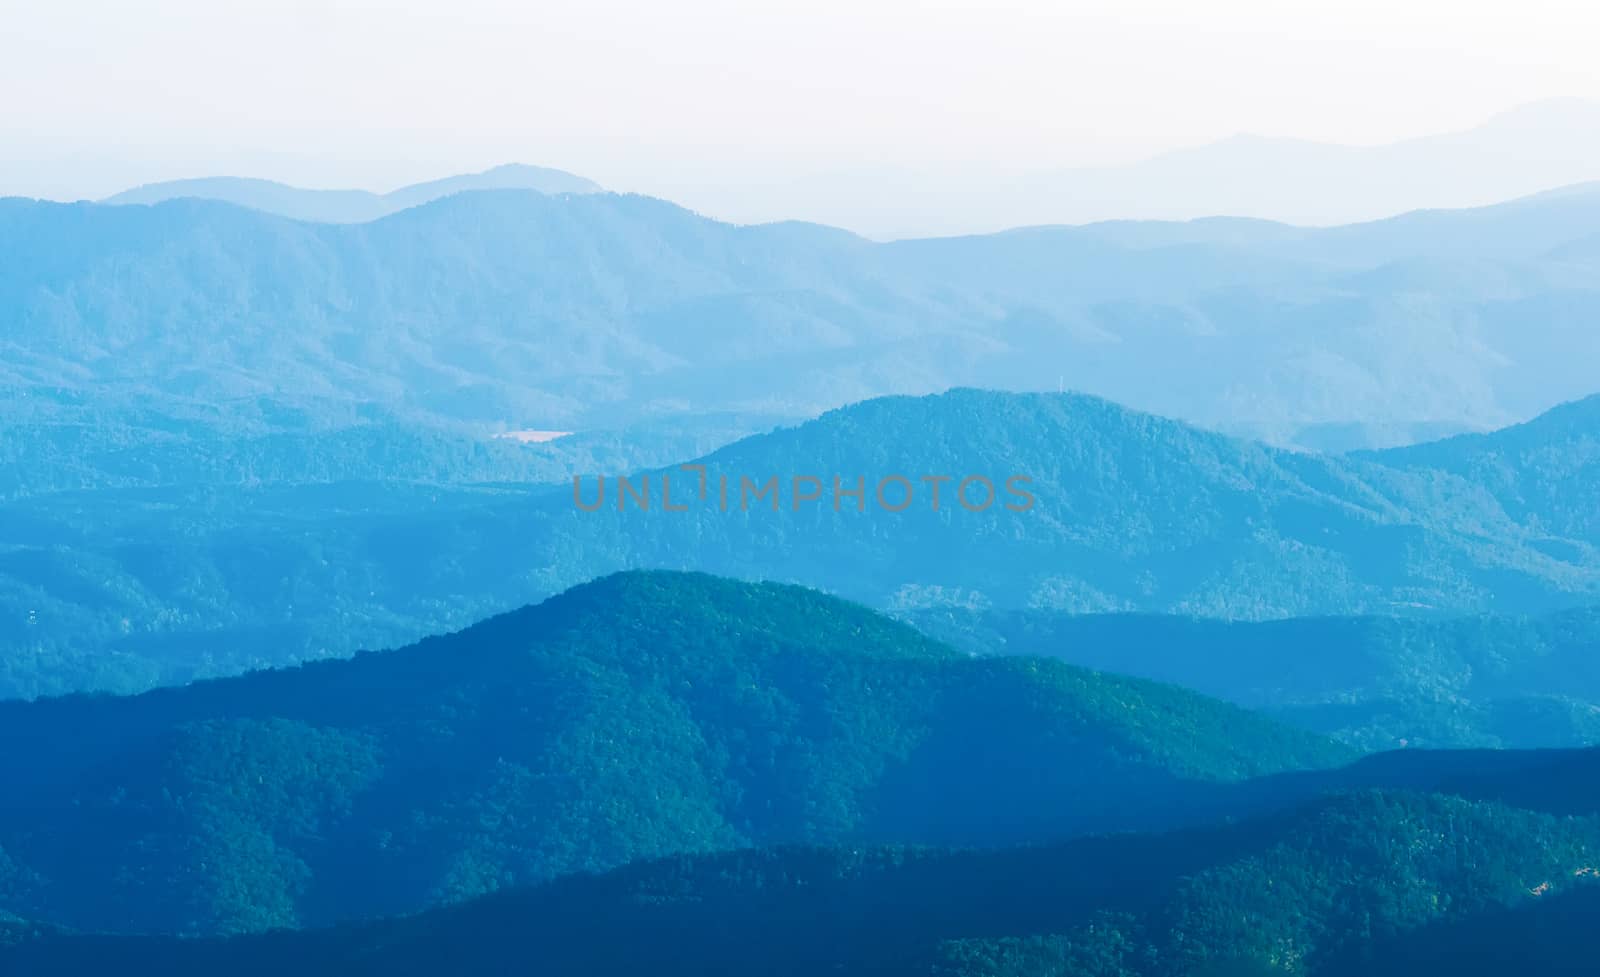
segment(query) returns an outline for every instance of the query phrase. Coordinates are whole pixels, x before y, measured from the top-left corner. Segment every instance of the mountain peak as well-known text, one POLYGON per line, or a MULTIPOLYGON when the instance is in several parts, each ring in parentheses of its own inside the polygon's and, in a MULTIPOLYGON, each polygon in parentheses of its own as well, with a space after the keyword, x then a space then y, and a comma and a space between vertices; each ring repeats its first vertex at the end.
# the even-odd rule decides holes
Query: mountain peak
POLYGON ((310 189, 253 177, 218 176, 175 180, 142 185, 104 199, 107 204, 153 204, 182 197, 216 200, 298 220, 323 223, 363 223, 449 195, 475 190, 524 190, 547 194, 602 192, 600 185, 565 171, 510 162, 481 172, 453 176, 406 186, 381 194, 361 189, 310 189))
POLYGON ((543 602, 503 615, 461 632, 462 638, 500 642, 508 633, 543 642, 560 642, 570 635, 582 642, 587 652, 597 653, 620 649, 626 658, 633 641, 648 634, 652 642, 701 649, 737 643, 749 650, 791 648, 797 635, 805 634, 807 649, 849 658, 941 660, 957 656, 955 652, 902 623, 853 602, 804 587, 783 583, 742 581, 696 571, 638 569, 615 572, 575 586, 543 602))
POLYGON ((411 206, 449 194, 473 190, 530 190, 545 194, 580 193, 595 193, 603 190, 598 184, 565 171, 518 163, 506 163, 481 172, 453 176, 400 188, 383 195, 383 199, 398 209, 411 206))

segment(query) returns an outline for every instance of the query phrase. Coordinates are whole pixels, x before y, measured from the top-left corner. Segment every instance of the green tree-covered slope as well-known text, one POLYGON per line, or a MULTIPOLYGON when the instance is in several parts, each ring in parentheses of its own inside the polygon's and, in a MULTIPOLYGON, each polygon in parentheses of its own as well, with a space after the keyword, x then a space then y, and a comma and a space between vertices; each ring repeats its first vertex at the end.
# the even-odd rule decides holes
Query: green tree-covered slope
POLYGON ((1494 500, 1495 504, 1523 524, 1538 528, 1550 537, 1600 545, 1600 395, 1559 406, 1527 422, 1486 434, 1463 435, 1435 442, 1361 455, 1393 467, 1447 472, 1461 477, 1494 500))
POLYGON ((1494 952, 1460 972, 1511 977, 1504 965, 1521 951, 1557 960, 1588 952, 1588 926, 1570 907, 1593 906, 1593 877, 1600 854, 1600 818, 1567 818, 1446 796, 1397 792, 1362 792, 1320 801, 1293 813, 1205 831, 1086 840, 1050 847, 974 852, 890 849, 777 849, 637 864, 603 876, 572 877, 413 918, 314 932, 208 942, 59 936, 27 941, 0 958, 41 977, 80 977, 107 966, 122 974, 173 977, 202 974, 457 975, 530 972, 555 975, 900 975, 924 977, 1179 977, 1437 972, 1429 961, 1466 958, 1459 944, 1439 944, 1440 928, 1507 912, 1557 914, 1551 924, 1523 931, 1501 926, 1494 952), (1421 944, 1437 955, 1398 958, 1421 944))
POLYGON ((0 756, 0 779, 16 802, 0 809, 0 906, 21 916, 86 928, 173 932, 238 932, 405 911, 570 872, 611 868, 642 857, 787 842, 997 845, 1180 822, 1218 811, 1224 786, 1275 773, 1329 767, 1350 755, 1329 741, 1176 688, 1093 673, 1048 660, 969 658, 867 609, 797 587, 739 583, 696 574, 626 573, 581 586, 557 598, 409 648, 122 698, 79 697, 0 705, 0 742, 32 744, 0 756))
POLYGON ((971 652, 1054 657, 1082 666, 1169 682, 1259 710, 1372 750, 1413 747, 1573 747, 1600 743, 1600 612, 1585 608, 1532 617, 1470 617, 1440 620, 1369 617, 1315 617, 1266 622, 1235 622, 1157 615, 1072 615, 1054 611, 939 608, 912 614, 912 620, 931 634, 971 652))

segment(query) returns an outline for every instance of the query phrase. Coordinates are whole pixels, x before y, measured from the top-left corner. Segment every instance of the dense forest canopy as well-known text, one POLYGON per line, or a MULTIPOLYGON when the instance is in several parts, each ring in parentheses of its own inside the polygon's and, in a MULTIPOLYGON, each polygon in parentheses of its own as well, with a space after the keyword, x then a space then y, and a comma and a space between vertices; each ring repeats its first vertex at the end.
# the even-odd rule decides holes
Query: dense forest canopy
POLYGON ((80 974, 104 965, 131 975, 411 975, 440 977, 533 969, 556 975, 721 974, 1013 977, 1067 973, 1092 977, 1302 974, 1317 977, 1410 973, 1422 962, 1452 961, 1455 973, 1501 977, 1516 960, 1550 961, 1552 974, 1588 974, 1600 852, 1600 819, 1568 818, 1445 796, 1371 791, 1331 798, 1289 814, 1224 827, 1156 837, 1090 839, 1057 846, 985 852, 890 849, 780 849, 639 863, 602 876, 576 876, 408 919, 218 941, 81 937, 45 932, 0 953, 0 959, 39 977, 80 974))
POLYGON ((871 610, 797 587, 738 583, 697 574, 626 573, 585 585, 550 601, 399 650, 121 698, 92 695, 0 705, 0 739, 36 745, 0 757, 0 780, 27 802, 0 810, 0 846, 12 866, 0 906, 27 918, 97 929, 211 933, 257 930, 402 911, 651 856, 779 843, 898 843, 1000 845, 1221 815, 1230 799, 1223 787, 1266 775, 1330 767, 1354 755, 1331 741, 1173 687, 1084 671, 1055 661, 967 657, 871 610))

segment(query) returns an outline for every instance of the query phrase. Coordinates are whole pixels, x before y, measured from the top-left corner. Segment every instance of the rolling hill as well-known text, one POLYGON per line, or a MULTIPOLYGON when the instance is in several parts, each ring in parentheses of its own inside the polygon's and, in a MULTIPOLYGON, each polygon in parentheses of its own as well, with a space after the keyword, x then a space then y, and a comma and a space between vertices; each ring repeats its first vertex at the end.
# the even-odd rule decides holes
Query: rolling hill
POLYGON ((585 585, 546 602, 405 649, 121 698, 94 696, 0 704, 0 742, 33 744, 0 757, 0 777, 14 801, 0 810, 0 909, 76 928, 191 933, 254 931, 409 911, 573 872, 609 869, 645 857, 783 843, 1002 845, 1219 816, 1231 785, 1274 774, 1328 767, 1352 755, 1330 741, 1176 688, 1102 675, 1043 660, 970 658, 866 609, 799 588, 668 573, 626 573, 585 585))

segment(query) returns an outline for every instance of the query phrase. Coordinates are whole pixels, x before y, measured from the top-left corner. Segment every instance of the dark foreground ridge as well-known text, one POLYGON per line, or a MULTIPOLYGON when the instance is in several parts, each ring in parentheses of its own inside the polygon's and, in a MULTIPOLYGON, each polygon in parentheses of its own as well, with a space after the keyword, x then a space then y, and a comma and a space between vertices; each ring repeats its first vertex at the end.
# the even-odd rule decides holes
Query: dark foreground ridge
POLYGON ((1520 960, 1539 960, 1541 974, 1589 974, 1600 818, 1563 819, 1497 804, 1415 793, 1367 791, 1316 802, 1295 812, 1224 827, 1156 836, 1089 839, 1048 847, 985 852, 788 848, 647 862, 599 876, 577 876, 414 917, 317 931, 213 940, 73 936, 15 924, 0 962, 32 977, 254 975, 445 977, 519 972, 596 977, 627 974, 926 975, 971 977, 1069 973, 1089 977, 1174 977, 1295 973, 1318 977, 1414 973, 1418 961, 1450 962, 1449 973, 1509 977, 1520 960))

